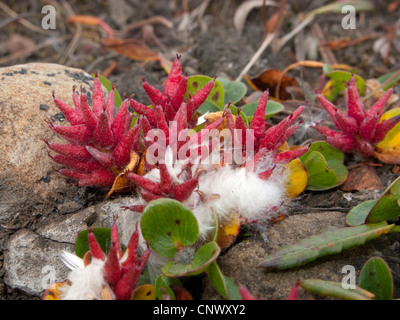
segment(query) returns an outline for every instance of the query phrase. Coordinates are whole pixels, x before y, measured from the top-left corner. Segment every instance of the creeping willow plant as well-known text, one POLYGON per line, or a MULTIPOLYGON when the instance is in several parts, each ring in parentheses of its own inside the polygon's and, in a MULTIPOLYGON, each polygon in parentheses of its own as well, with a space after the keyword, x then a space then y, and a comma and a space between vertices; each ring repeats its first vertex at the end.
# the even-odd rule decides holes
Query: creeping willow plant
MULTIPOLYGON (((75 89, 73 93, 74 109, 54 97, 55 102, 69 122, 71 126, 50 126, 54 131, 67 140, 68 144, 47 143, 48 147, 57 154, 51 158, 69 168, 60 170, 61 175, 77 180, 79 186, 91 186, 112 187, 121 173, 137 189, 138 199, 129 209, 136 212, 142 212, 150 201, 162 198, 170 198, 180 201, 192 211, 199 224, 199 241, 206 242, 215 226, 215 212, 220 226, 229 225, 233 220, 248 223, 270 220, 276 216, 287 197, 285 189, 285 165, 304 154, 309 147, 301 147, 289 150, 283 148, 287 140, 299 126, 298 119, 305 107, 300 107, 276 125, 268 127, 264 122, 269 94, 267 90, 262 96, 249 126, 244 122, 240 109, 235 117, 227 105, 221 115, 199 130, 197 111, 211 93, 216 80, 212 80, 191 96, 187 94, 188 78, 182 75, 181 63, 178 57, 174 62, 162 92, 143 80, 143 87, 149 98, 151 105, 147 105, 128 97, 115 113, 113 90, 105 100, 99 80, 96 76, 93 92, 93 108, 90 108, 84 91, 79 97, 75 89), (130 106, 136 114, 129 113, 130 106), (130 126, 135 116, 135 124, 130 126)), ((113 292, 118 299, 120 293, 113 292)))
POLYGON ((345 91, 345 97, 347 108, 347 114, 337 108, 330 102, 320 94, 317 95, 318 100, 331 117, 336 127, 339 131, 332 130, 329 128, 320 124, 316 124, 314 128, 325 136, 327 142, 344 152, 353 152, 361 154, 363 157, 368 158, 372 156, 376 145, 385 138, 386 134, 400 121, 400 115, 380 122, 385 104, 391 95, 393 89, 387 90, 383 96, 368 110, 366 110, 358 92, 356 85, 356 78, 352 76, 345 91))
POLYGON ((75 89, 73 93, 74 109, 54 96, 54 100, 69 122, 71 126, 57 126, 50 124, 51 128, 62 137, 69 141, 68 145, 47 142, 48 148, 59 154, 51 156, 55 161, 69 168, 59 170, 61 174, 76 180, 80 186, 112 186, 118 174, 125 172, 128 178, 139 187, 142 203, 131 208, 142 212, 147 202, 163 197, 169 197, 181 201, 187 201, 197 188, 204 196, 212 195, 201 189, 201 179, 216 171, 233 170, 247 176, 253 172, 258 179, 267 181, 276 169, 305 153, 307 147, 282 152, 281 147, 297 128, 299 124, 295 122, 305 107, 300 107, 277 125, 267 128, 265 124, 265 112, 269 92, 265 92, 259 102, 249 127, 244 122, 239 109, 238 115, 234 117, 228 107, 221 117, 197 132, 189 131, 198 124, 196 111, 207 98, 213 88, 215 80, 211 81, 192 96, 186 97, 188 78, 182 75, 182 68, 179 58, 174 61, 162 92, 143 80, 143 87, 149 98, 151 107, 130 98, 125 100, 117 112, 115 110, 113 89, 105 100, 100 81, 96 76, 93 92, 93 109, 90 108, 84 91, 79 97, 75 89), (135 168, 126 169, 133 155, 141 159, 141 169, 135 168), (128 111, 129 105, 137 113, 135 125, 130 126, 134 115, 128 111), (226 135, 215 136, 215 131, 219 132, 224 125, 226 135), (219 156, 218 166, 213 160, 215 155, 219 156), (238 152, 242 161, 231 155, 238 152))
POLYGON ((137 148, 139 137, 139 125, 129 128, 133 117, 128 111, 129 100, 124 101, 115 115, 114 90, 110 92, 105 101, 100 81, 97 76, 94 81, 93 96, 93 108, 90 108, 86 94, 82 90, 80 98, 74 88, 73 93, 74 108, 61 101, 53 94, 55 104, 62 111, 71 126, 56 126, 50 123, 51 129, 70 143, 66 144, 47 143, 48 147, 59 154, 52 156, 53 160, 69 168, 58 171, 63 175, 78 181, 78 186, 91 186, 106 187, 112 185, 118 173, 122 171, 129 162, 131 152, 137 148))

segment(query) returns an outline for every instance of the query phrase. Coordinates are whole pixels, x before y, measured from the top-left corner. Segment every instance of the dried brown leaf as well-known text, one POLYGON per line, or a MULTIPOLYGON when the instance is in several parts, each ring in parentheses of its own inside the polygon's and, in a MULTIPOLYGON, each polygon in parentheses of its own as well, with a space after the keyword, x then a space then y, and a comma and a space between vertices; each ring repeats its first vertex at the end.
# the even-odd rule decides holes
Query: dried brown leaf
POLYGON ((368 165, 362 165, 349 171, 348 177, 345 183, 341 186, 341 190, 345 191, 364 190, 378 190, 383 187, 382 183, 375 169, 368 165))
POLYGON ((132 151, 130 157, 130 161, 129 163, 122 173, 121 173, 116 177, 112 187, 111 188, 106 197, 107 198, 108 198, 113 194, 118 193, 125 192, 134 188, 134 184, 131 179, 128 178, 127 175, 128 172, 135 172, 136 169, 137 171, 137 166, 139 162, 140 157, 139 156, 136 152, 132 151))
POLYGON ((103 45, 109 49, 114 51, 118 53, 123 56, 127 57, 133 60, 144 61, 151 61, 160 60, 158 53, 150 49, 143 43, 134 39, 123 39, 105 38, 100 40, 102 45, 103 45))
POLYGON ((290 86, 291 87, 297 87, 297 81, 293 77, 284 75, 283 76, 282 71, 275 69, 269 69, 262 72, 258 75, 252 78, 248 77, 245 77, 251 86, 257 90, 266 91, 268 88, 271 93, 274 93, 278 85, 280 80, 282 81, 280 83, 279 96, 281 100, 285 100, 290 98, 290 95, 286 91, 286 87, 290 86))

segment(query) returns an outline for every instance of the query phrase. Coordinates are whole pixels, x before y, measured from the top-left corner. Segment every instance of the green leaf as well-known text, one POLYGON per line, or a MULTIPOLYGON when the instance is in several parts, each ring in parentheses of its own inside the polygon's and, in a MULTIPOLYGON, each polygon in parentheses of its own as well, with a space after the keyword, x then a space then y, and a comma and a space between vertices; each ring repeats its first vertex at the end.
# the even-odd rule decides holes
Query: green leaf
POLYGON ((312 144, 307 152, 302 156, 300 158, 308 173, 309 177, 307 189, 317 191, 330 189, 336 187, 341 184, 347 179, 348 171, 344 164, 344 156, 343 152, 335 148, 324 141, 319 141, 312 144))
MULTIPOLYGON (((98 74, 98 77, 101 83, 107 90, 109 92, 111 91, 113 86, 111 82, 106 78, 101 75, 98 74)), ((114 88, 115 96, 115 104, 117 108, 121 105, 122 101, 122 99, 118 91, 114 88)), ((93 77, 95 77, 95 74, 92 74, 93 77)))
POLYGON ((323 73, 326 74, 327 74, 333 71, 332 67, 328 64, 324 64, 323 67, 323 73))
POLYGON ((394 226, 394 224, 388 226, 386 222, 370 225, 363 225, 354 227, 338 228, 331 228, 321 234, 312 236, 302 240, 296 244, 287 246, 268 256, 259 266, 267 269, 278 270, 291 268, 300 266, 324 256, 329 255, 336 254, 346 249, 364 244, 366 242, 389 232, 394 226))
POLYGON ((325 159, 322 154, 316 151, 311 151, 304 160, 300 157, 309 175, 309 177, 307 189, 316 191, 319 190, 326 190, 332 188, 336 186, 338 181, 336 173, 331 169, 329 168, 327 163, 325 159))
POLYGON ((334 81, 330 85, 332 92, 331 96, 329 98, 331 101, 335 99, 335 97, 333 93, 344 92, 346 87, 345 88, 345 83, 349 81, 353 74, 356 78, 356 85, 359 92, 360 96, 364 95, 365 87, 365 82, 363 78, 358 75, 355 74, 347 71, 338 70, 334 70, 334 71, 326 73, 326 76, 332 79, 334 81))
POLYGON ((221 296, 224 298, 232 300, 242 300, 238 287, 233 279, 222 274, 215 260, 210 265, 207 272, 211 283, 221 296))
POLYGON ((239 287, 238 287, 233 279, 227 276, 223 276, 224 278, 225 284, 227 291, 227 296, 232 300, 242 300, 242 298, 239 291, 239 287))
POLYGON ((247 91, 247 88, 245 84, 239 81, 230 81, 229 79, 218 77, 217 80, 222 84, 224 91, 224 105, 230 103, 234 104, 240 101, 245 95, 247 91))
POLYGON ((169 278, 163 275, 161 275, 156 278, 155 283, 156 293, 157 299, 162 300, 162 298, 164 293, 168 295, 171 301, 172 300, 176 300, 174 292, 171 287, 173 285, 177 285, 182 286, 182 285, 181 281, 177 278, 169 278))
POLYGON ((332 79, 330 79, 326 84, 323 89, 322 94, 324 97, 330 101, 335 101, 335 100, 339 94, 340 94, 341 90, 339 86, 337 86, 336 82, 332 79))
MULTIPOLYGON (((241 116, 246 126, 249 127, 249 118, 245 112, 241 112, 241 116)), ((230 105, 229 107, 231 111, 234 116, 237 116, 238 110, 238 108, 234 105, 230 105)))
POLYGON ((400 81, 400 73, 396 76, 393 75, 397 72, 399 71, 395 71, 384 75, 378 78, 377 79, 380 84, 382 84, 386 82, 387 80, 393 76, 395 77, 389 81, 382 89, 385 91, 389 89, 395 85, 400 81))
POLYGON ((369 213, 364 223, 373 223, 390 220, 396 218, 400 216, 400 207, 398 202, 400 198, 400 177, 398 177, 384 192, 378 200, 375 205, 369 213))
POLYGON ((170 261, 163 265, 162 270, 162 274, 168 277, 174 277, 191 276, 198 275, 205 271, 211 263, 217 259, 221 250, 217 243, 212 241, 204 245, 196 252, 192 261, 186 263, 179 261, 170 261))
MULTIPOLYGON (((214 79, 200 74, 196 76, 192 76, 188 77, 187 91, 185 96, 189 99, 189 95, 192 96, 196 93, 208 83, 214 79)), ((207 99, 209 101, 213 103, 218 106, 220 112, 224 106, 224 90, 222 84, 216 79, 214 86, 207 99)))
POLYGON ((225 298, 227 295, 227 290, 226 283, 224 277, 215 261, 213 261, 210 265, 208 269, 208 275, 211 283, 221 296, 225 298))
POLYGON ((142 215, 141 222, 141 229, 144 238, 153 249, 159 254, 168 258, 173 257, 180 248, 193 245, 197 239, 199 232, 198 222, 192 212, 180 202, 172 199, 161 198, 157 200, 151 201, 146 207, 142 215))
POLYGON ((360 287, 371 292, 375 295, 375 300, 393 300, 393 278, 389 268, 384 260, 378 257, 373 257, 366 262, 361 271, 360 276, 360 287))
POLYGON ((400 178, 397 178, 382 194, 379 199, 375 200, 371 200, 363 202, 353 208, 348 214, 346 218, 347 225, 354 226, 359 225, 367 223, 375 223, 389 220, 394 219, 400 216, 400 178))
POLYGON ((352 208, 349 212, 346 217, 346 223, 350 226, 356 226, 364 224, 367 217, 369 213, 374 206, 376 204, 377 200, 369 200, 363 202, 352 208))
POLYGON ((341 283, 331 281, 327 281, 316 279, 308 279, 300 282, 300 286, 307 291, 316 294, 323 296, 328 296, 345 300, 368 300, 372 299, 374 295, 367 291, 357 287, 354 289, 344 289, 341 283))
POLYGON ((211 113, 221 111, 221 110, 218 105, 213 102, 209 100, 206 100, 197 110, 198 113, 202 115, 207 113, 211 113))
POLYGON ((213 222, 212 226, 212 230, 210 230, 210 234, 209 239, 211 239, 211 241, 213 241, 217 242, 218 236, 218 231, 219 227, 218 216, 214 208, 211 208, 212 212, 213 222))
MULTIPOLYGON (((111 241, 111 229, 107 228, 102 228, 98 227, 100 228, 93 228, 93 231, 95 236, 103 251, 107 254, 108 252, 111 241)), ((90 249, 88 241, 88 230, 84 230, 80 232, 79 233, 75 243, 75 252, 78 257, 83 258, 87 251, 91 250, 90 249)))
MULTIPOLYGON (((265 119, 267 119, 280 112, 284 109, 283 105, 277 102, 272 100, 268 100, 265 112, 265 119)), ((245 105, 241 107, 242 112, 246 115, 249 121, 249 123, 252 119, 256 109, 259 101, 256 101, 245 105)), ((235 113, 231 108, 232 114, 237 115, 237 110, 236 108, 235 113)))

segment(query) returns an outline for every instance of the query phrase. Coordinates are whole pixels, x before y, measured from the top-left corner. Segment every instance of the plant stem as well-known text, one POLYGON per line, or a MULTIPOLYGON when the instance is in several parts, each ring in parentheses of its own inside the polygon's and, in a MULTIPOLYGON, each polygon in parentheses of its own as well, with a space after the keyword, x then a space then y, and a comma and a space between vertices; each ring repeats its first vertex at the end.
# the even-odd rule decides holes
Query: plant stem
POLYGON ((389 233, 396 233, 400 232, 400 226, 394 226, 394 227, 390 229, 389 233))

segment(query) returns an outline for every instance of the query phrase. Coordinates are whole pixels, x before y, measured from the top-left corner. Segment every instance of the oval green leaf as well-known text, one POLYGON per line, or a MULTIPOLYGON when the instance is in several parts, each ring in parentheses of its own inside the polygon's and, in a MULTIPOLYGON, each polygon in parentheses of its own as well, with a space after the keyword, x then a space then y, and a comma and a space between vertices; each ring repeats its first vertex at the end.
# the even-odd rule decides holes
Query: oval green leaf
POLYGON ((207 271, 210 281, 214 287, 223 298, 233 300, 241 300, 242 298, 240 294, 239 289, 234 280, 231 278, 223 275, 219 267, 215 261, 210 264, 210 265, 207 271))
POLYGON ((222 273, 221 272, 219 267, 215 261, 213 261, 210 265, 208 269, 208 274, 210 281, 213 286, 221 296, 225 298, 227 295, 227 289, 224 277, 222 273))
POLYGON ((338 70, 334 70, 334 71, 327 73, 325 75, 335 81, 335 86, 337 86, 340 91, 344 92, 345 90, 345 82, 349 81, 352 75, 354 75, 356 79, 356 85, 360 95, 361 97, 364 93, 365 87, 365 83, 364 79, 360 76, 356 74, 346 71, 338 70))
POLYGON ((174 292, 171 287, 171 286, 175 285, 182 286, 182 285, 181 281, 177 278, 169 278, 161 274, 156 278, 155 283, 156 295, 158 300, 163 300, 163 295, 166 294, 168 295, 170 300, 176 300, 174 292))
POLYGON ((147 205, 142 215, 141 222, 141 228, 143 236, 150 246, 159 254, 168 258, 173 257, 179 248, 193 245, 197 239, 199 233, 199 229, 197 221, 194 215, 188 208, 178 201, 164 198, 152 201, 147 205))
POLYGON ((335 187, 338 183, 338 179, 336 174, 328 165, 323 155, 316 151, 312 151, 304 158, 300 158, 302 162, 308 173, 309 177, 307 189, 315 191, 326 190, 335 187))
MULTIPOLYGON (((243 112, 241 112, 241 116, 246 126, 249 127, 249 117, 247 117, 247 115, 243 112)), ((237 107, 234 105, 230 105, 229 107, 231 111, 234 116, 237 116, 238 111, 238 107, 237 107)))
POLYGON ((240 293, 239 288, 235 282, 235 280, 234 279, 227 276, 223 276, 225 283, 225 284, 227 291, 227 297, 231 300, 242 300, 242 297, 240 293))
POLYGON ((329 73, 333 71, 333 68, 328 64, 324 64, 323 66, 323 70, 322 68, 324 74, 325 74, 329 73))
MULTIPOLYGON (((196 76, 192 76, 188 77, 187 91, 185 95, 186 98, 189 98, 189 95, 192 96, 196 93, 208 83, 214 79, 200 74, 196 76)), ((219 112, 224 106, 224 90, 222 84, 216 79, 214 86, 207 98, 208 101, 210 101, 219 107, 219 112)))
POLYGON ((230 81, 229 79, 218 77, 217 80, 222 84, 224 91, 224 105, 230 103, 234 104, 240 101, 245 95, 247 91, 247 88, 245 84, 239 81, 230 81))
POLYGON ((312 144, 309 149, 300 159, 305 167, 309 175, 309 179, 307 189, 316 191, 321 190, 326 190, 337 186, 345 182, 348 175, 348 171, 344 164, 344 153, 330 145, 324 141, 317 141, 312 144))
MULTIPOLYGON (((268 100, 265 112, 265 119, 267 119, 280 112, 284 109, 283 105, 277 102, 272 100, 268 100)), ((246 115, 249 121, 251 121, 255 112, 256 109, 259 101, 256 101, 245 105, 241 107, 242 112, 246 115)), ((235 113, 231 110, 233 114, 235 113)), ((235 114, 236 116, 237 112, 237 110, 235 114)))
POLYGON ((346 223, 350 226, 356 226, 364 224, 366 218, 373 207, 376 204, 377 200, 369 200, 363 202, 352 208, 349 212, 346 217, 346 223))
POLYGON ((360 287, 371 292, 375 295, 375 300, 393 300, 393 278, 390 270, 385 261, 378 257, 373 257, 366 262, 361 271, 360 276, 360 287))
POLYGON ((259 266, 271 270, 281 270, 300 266, 324 256, 329 255, 336 254, 346 249, 364 244, 369 241, 389 232, 394 226, 394 224, 388 226, 386 222, 382 222, 377 224, 363 225, 354 227, 338 228, 331 228, 320 234, 302 240, 296 244, 292 245, 286 246, 268 256, 259 266))
POLYGON ((192 261, 188 263, 183 263, 176 261, 170 261, 165 264, 162 268, 162 274, 168 277, 174 277, 191 276, 198 275, 205 271, 213 261, 217 259, 219 255, 221 250, 217 243, 212 241, 202 246, 196 253, 192 261))
POLYGON ((363 289, 357 287, 354 289, 346 289, 342 287, 342 283, 335 282, 331 281, 327 281, 316 279, 308 279, 301 282, 300 285, 302 288, 309 292, 323 296, 328 296, 345 300, 371 300, 374 296, 373 294, 363 289))
POLYGON ((216 112, 221 111, 221 110, 218 105, 213 102, 209 100, 206 100, 197 110, 198 113, 202 115, 208 113, 216 112))
POLYGON ((381 221, 385 221, 389 220, 394 219, 400 216, 400 207, 398 202, 400 198, 400 177, 398 177, 384 192, 378 200, 375 205, 369 213, 364 223, 376 223, 381 221))
MULTIPOLYGON (((109 248, 111 241, 111 229, 98 227, 99 228, 92 228, 95 236, 103 251, 107 254, 109 250, 109 248)), ((87 251, 91 250, 90 249, 88 241, 88 230, 84 230, 79 233, 75 243, 75 252, 78 257, 83 258, 87 251)))

